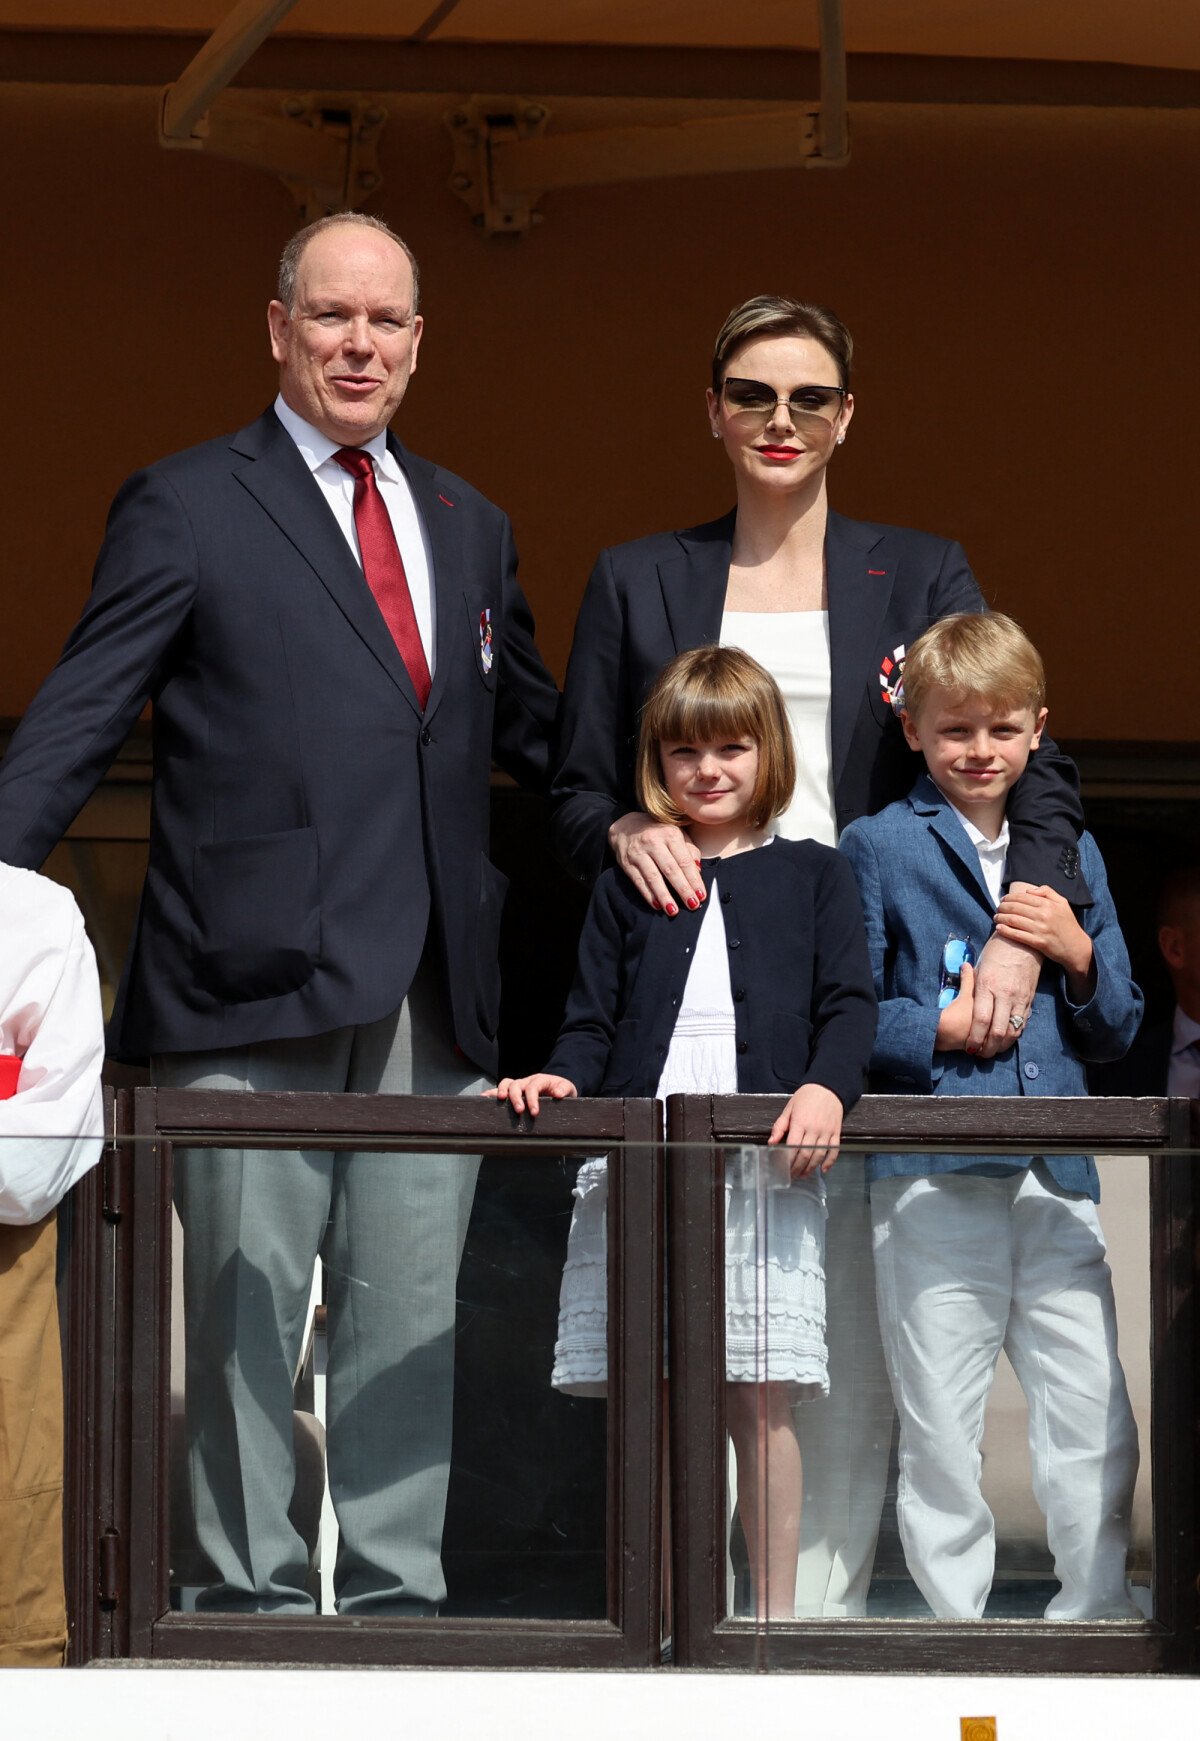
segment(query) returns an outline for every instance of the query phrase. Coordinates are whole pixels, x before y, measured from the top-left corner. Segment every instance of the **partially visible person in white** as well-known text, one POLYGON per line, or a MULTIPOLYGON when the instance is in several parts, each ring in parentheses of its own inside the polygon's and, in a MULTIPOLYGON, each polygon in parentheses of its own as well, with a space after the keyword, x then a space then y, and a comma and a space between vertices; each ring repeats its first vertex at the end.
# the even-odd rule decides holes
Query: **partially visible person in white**
POLYGON ((67 1635, 62 1560, 63 1396, 56 1290, 57 1206, 66 1193, 100 1158, 103 1130, 100 1076, 105 1052, 97 968, 78 908, 67 890, 29 871, 0 864, 0 1057, 19 1061, 8 1066, 0 1106, 0 1517, 0 1667, 53 1667, 64 1661, 67 1635))
POLYGON ((103 1129, 100 1078, 104 1057, 103 1022, 95 957, 74 899, 66 889, 34 873, 0 864, 0 1055, 19 1056, 21 1065, 16 1094, 0 1103, 0 1224, 29 1225, 44 1219, 99 1158, 103 1129))

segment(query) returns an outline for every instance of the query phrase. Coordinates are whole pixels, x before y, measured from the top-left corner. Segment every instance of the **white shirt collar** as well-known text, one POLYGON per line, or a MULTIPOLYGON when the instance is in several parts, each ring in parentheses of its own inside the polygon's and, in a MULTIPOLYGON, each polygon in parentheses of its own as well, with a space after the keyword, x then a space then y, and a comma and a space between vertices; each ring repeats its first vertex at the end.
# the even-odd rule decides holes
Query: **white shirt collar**
POLYGON ((1173 1026, 1172 1055, 1176 1055, 1200 1040, 1200 1025, 1186 1014, 1178 1004, 1175 1011, 1173 1026))
POLYGON ((946 801, 962 824, 969 838, 978 851, 998 856, 1007 853, 1010 837, 1007 815, 1003 820, 1001 829, 995 839, 990 838, 978 828, 968 816, 947 799, 946 801))
MULTIPOLYGON (((311 471, 315 472, 323 465, 331 461, 343 444, 337 444, 297 414, 279 394, 274 404, 275 414, 296 445, 311 471)), ((365 443, 358 444, 374 458, 377 471, 392 481, 399 481, 402 474, 398 463, 388 447, 386 431, 382 431, 365 443)))

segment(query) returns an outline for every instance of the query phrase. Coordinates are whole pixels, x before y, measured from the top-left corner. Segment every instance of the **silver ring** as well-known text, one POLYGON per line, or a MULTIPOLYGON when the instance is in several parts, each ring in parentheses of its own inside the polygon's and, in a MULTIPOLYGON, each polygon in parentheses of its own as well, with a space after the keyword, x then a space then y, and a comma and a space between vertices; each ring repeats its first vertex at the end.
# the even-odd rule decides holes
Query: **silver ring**
POLYGON ((1018 1032, 1022 1029, 1026 1021, 1026 1016, 1010 1013, 1009 1020, 1009 1026, 1018 1032))

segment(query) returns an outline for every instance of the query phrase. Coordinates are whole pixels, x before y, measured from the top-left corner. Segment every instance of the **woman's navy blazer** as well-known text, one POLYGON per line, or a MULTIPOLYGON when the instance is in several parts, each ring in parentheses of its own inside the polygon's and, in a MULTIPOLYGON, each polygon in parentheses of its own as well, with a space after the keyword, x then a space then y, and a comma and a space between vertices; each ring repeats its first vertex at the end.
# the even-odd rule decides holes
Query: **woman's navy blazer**
MULTIPOLYGON (((605 550, 595 564, 579 613, 563 698, 557 771, 552 784, 554 844, 579 880, 593 882, 608 859, 607 830, 616 817, 637 808, 633 774, 639 712, 660 669, 679 652, 719 641, 736 516, 732 514, 686 531, 659 534, 605 550)), ((923 765, 909 748, 879 679, 883 666, 935 621, 958 611, 979 612, 988 608, 959 544, 910 529, 852 521, 830 511, 825 541, 831 664, 831 759, 837 829, 906 795, 923 765)), ((1075 767, 1046 737, 1010 801, 1010 877, 1054 887, 1078 907, 1090 902, 1077 851, 1083 819, 1075 767)))
MULTIPOLYGON (((701 861, 706 889, 717 881, 719 909, 724 921, 735 1021, 739 1091, 779 1093, 813 1081, 832 1090, 848 1110, 861 1095, 875 1034, 876 1006, 860 899, 849 865, 838 853, 814 842, 775 839, 768 845, 733 857, 701 861)), ((582 1094, 641 1096, 656 1092, 707 904, 669 920, 651 909, 624 875, 610 867, 597 882, 584 926, 574 984, 548 1071, 569 1078, 582 1094)))

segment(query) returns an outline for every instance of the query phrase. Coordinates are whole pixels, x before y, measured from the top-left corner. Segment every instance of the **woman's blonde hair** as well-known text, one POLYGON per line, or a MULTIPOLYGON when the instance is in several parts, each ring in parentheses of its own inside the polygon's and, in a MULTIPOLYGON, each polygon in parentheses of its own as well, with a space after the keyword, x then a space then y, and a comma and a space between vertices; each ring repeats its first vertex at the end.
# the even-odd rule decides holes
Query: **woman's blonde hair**
POLYGON ((755 660, 739 648, 708 645, 679 654, 659 674, 642 711, 636 766, 636 789, 641 808, 656 820, 686 827, 688 819, 671 803, 664 780, 659 749, 663 741, 688 743, 750 738, 759 750, 758 775, 748 814, 753 827, 763 827, 786 808, 794 790, 796 767, 791 728, 782 695, 773 677, 755 660))
POLYGON ((994 613, 960 613, 943 618, 926 630, 908 651, 903 668, 903 706, 910 716, 916 715, 935 686, 957 699, 976 697, 998 707, 1022 707, 1038 714, 1045 701, 1045 674, 1042 659, 1020 625, 1006 614, 994 613))

